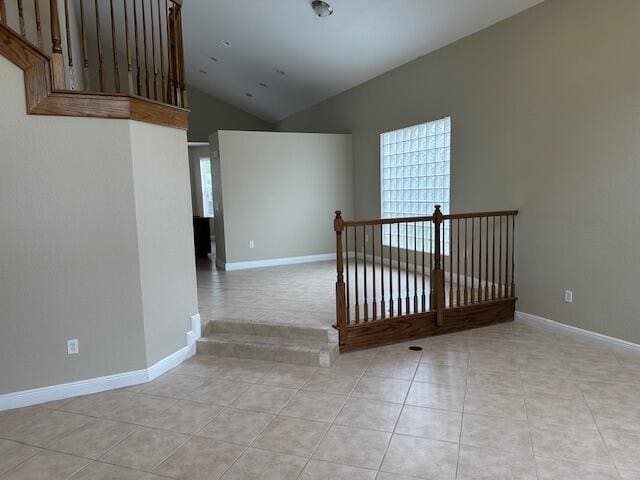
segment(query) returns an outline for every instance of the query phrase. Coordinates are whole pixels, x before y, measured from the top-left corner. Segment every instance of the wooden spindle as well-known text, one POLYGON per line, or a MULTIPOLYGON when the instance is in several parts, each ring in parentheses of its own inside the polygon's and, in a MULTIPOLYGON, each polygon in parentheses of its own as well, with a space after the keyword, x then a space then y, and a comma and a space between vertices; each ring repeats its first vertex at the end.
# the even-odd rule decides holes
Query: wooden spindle
POLYGON ((158 24, 159 48, 160 70, 160 99, 164 102, 166 102, 166 88, 165 81, 164 58, 163 36, 162 21, 162 15, 161 0, 157 0, 158 24))
POLYGON ((485 300, 489 300, 489 229, 490 217, 486 216, 486 234, 485 243, 486 247, 485 248, 486 252, 485 253, 485 300))
POLYGON ((73 50, 71 36, 71 25, 70 21, 69 12, 68 0, 64 0, 65 26, 66 35, 67 53, 67 62, 69 74, 70 84, 70 88, 74 90, 77 89, 77 84, 75 78, 75 73, 73 67, 73 50))
POLYGON ((398 293, 397 306, 398 312, 398 316, 402 316, 402 296, 401 273, 401 256, 400 223, 397 223, 397 252, 398 264, 397 279, 398 283, 397 287, 398 293))
POLYGON ((413 256, 414 262, 413 278, 414 280, 413 313, 418 313, 419 309, 418 303, 417 286, 417 280, 418 276, 417 267, 417 222, 413 222, 413 230, 414 248, 414 252, 413 256))
POLYGON ((19 23, 20 33, 22 37, 26 39, 26 32, 24 14, 23 4, 23 0, 17 0, 19 23))
POLYGON ((460 287, 460 219, 456 219, 456 241, 457 245, 456 250, 456 305, 460 305, 461 300, 460 287))
POLYGON ((181 7, 182 6, 178 5, 177 10, 177 20, 178 48, 179 70, 180 80, 181 102, 181 108, 188 108, 187 94, 185 80, 186 76, 185 75, 184 50, 183 38, 182 25, 182 16, 181 7))
POLYGON ((464 305, 468 304, 468 280, 467 282, 468 274, 467 266, 468 264, 468 240, 467 217, 464 220, 464 278, 464 305))
POLYGON ((362 238, 363 246, 363 266, 364 278, 363 283, 364 297, 363 314, 363 318, 364 322, 368 322, 368 290, 367 286, 368 282, 367 273, 367 240, 366 225, 363 225, 363 234, 362 238))
POLYGON ((104 67, 102 47, 99 8, 98 0, 94 0, 95 7, 96 27, 96 38, 98 54, 98 67, 99 79, 100 91, 103 92, 106 90, 106 84, 104 67))
POLYGON ((376 282, 376 270, 375 241, 375 226, 371 224, 371 229, 372 261, 372 271, 373 275, 372 284, 373 297, 372 304, 372 320, 377 320, 377 305, 376 282))
POLYGON ((349 235, 349 230, 346 226, 344 230, 345 244, 346 270, 346 309, 347 325, 351 324, 350 323, 350 286, 351 286, 349 278, 349 241, 348 243, 349 238, 348 233, 349 235))
POLYGON ((146 26, 147 25, 146 18, 145 0, 142 0, 142 29, 143 41, 144 59, 145 81, 145 90, 147 98, 151 98, 150 83, 149 75, 148 56, 148 48, 146 26))
MULTIPOLYGON (((34 8, 36 28, 37 39, 37 43, 40 49, 43 49, 43 40, 42 31, 41 18, 40 11, 39 0, 34 0, 34 8)), ((65 8, 66 6, 66 0, 65 1, 65 8)))
POLYGON ((154 74, 153 83, 154 99, 158 101, 158 74, 156 58, 156 49, 155 26, 154 4, 154 0, 149 0, 150 6, 150 12, 151 34, 152 57, 153 73, 154 74))
POLYGON ((408 242, 409 234, 409 225, 407 221, 405 224, 405 307, 407 315, 411 313, 410 296, 409 270, 409 246, 408 242))
POLYGON ((121 93, 120 82, 120 76, 118 59, 118 55, 116 35, 116 30, 114 17, 113 0, 110 0, 110 12, 111 26, 112 48, 113 54, 114 76, 114 85, 116 92, 121 93))
POLYGON ((347 326, 345 312, 346 307, 345 302, 345 288, 343 276, 343 263, 342 240, 342 232, 344 228, 344 223, 340 211, 335 211, 336 216, 334 220, 334 229, 336 233, 337 274, 336 287, 336 322, 341 334, 341 338, 344 338, 347 326))
MULTIPOLYGON (((449 221, 449 303, 450 307, 454 307, 454 281, 453 258, 453 221, 451 218, 449 221)), ((446 269, 446 263, 445 266, 446 269)))
POLYGON ((425 291, 426 287, 425 256, 425 222, 423 221, 421 226, 422 232, 422 240, 421 245, 422 249, 421 256, 422 276, 421 280, 422 284, 422 293, 421 297, 422 305, 422 312, 424 313, 426 310, 426 295, 425 291))
POLYGON ((501 215, 499 218, 499 250, 498 257, 499 261, 498 268, 498 289, 497 298, 503 298, 502 291, 502 230, 503 218, 501 215))
POLYGON ((470 297, 471 299, 471 303, 475 303, 475 218, 472 218, 471 221, 471 293, 470 297))
MULTIPOLYGON (((430 221, 429 224, 429 268, 430 275, 433 270, 434 250, 434 238, 433 225, 433 221, 430 221)), ((432 297, 432 289, 431 284, 432 280, 430 276, 429 300, 429 309, 430 311, 434 300, 432 297)))
POLYGON ((168 4, 169 0, 165 0, 165 19, 167 35, 167 102, 173 105, 176 105, 175 95, 175 91, 173 75, 173 58, 172 53, 174 50, 172 18, 168 4))
POLYGON ((81 39, 81 45, 83 61, 83 80, 84 84, 83 86, 85 91, 90 90, 90 73, 88 57, 87 35, 86 34, 85 19, 84 0, 79 0, 80 10, 80 17, 81 39))
POLYGON ((59 12, 58 7, 57 0, 50 0, 50 20, 52 48, 51 65, 52 63, 52 77, 54 90, 65 90, 64 60, 62 50, 62 42, 60 30, 59 12))
POLYGON ((128 0, 123 0, 124 21, 126 50, 127 68, 128 94, 132 94, 135 92, 134 88, 134 84, 132 68, 132 64, 130 42, 129 28, 128 7, 128 0))
POLYGON ((355 310, 355 323, 358 324, 360 320, 359 292, 358 264, 358 251, 357 226, 353 228, 354 232, 354 264, 355 292, 355 302, 354 306, 355 310))
POLYGON ((5 0, 0 0, 0 23, 4 25, 8 24, 7 23, 7 17, 5 0))
POLYGON ((381 286, 381 298, 380 302, 381 316, 384 319, 386 316, 385 293, 384 276, 384 227, 381 223, 380 228, 380 243, 381 265, 381 278, 380 282, 381 286))
POLYGON ((510 296, 509 291, 509 214, 506 217, 506 224, 505 247, 505 272, 504 293, 505 298, 510 296))
POLYGON ((392 224, 388 224, 389 228, 389 263, 390 261, 389 270, 389 306, 390 316, 393 317, 394 315, 394 308, 393 285, 393 263, 392 240, 392 224))
POLYGON ((516 293, 515 276, 514 278, 515 266, 515 236, 516 232, 515 227, 515 214, 512 217, 512 241, 511 256, 512 254, 511 261, 511 288, 510 297, 515 298, 516 293))
POLYGON ((142 96, 142 76, 141 72, 140 49, 139 31, 138 24, 138 13, 137 0, 133 0, 133 4, 134 8, 133 10, 134 16, 134 37, 135 45, 136 67, 136 85, 137 95, 142 96))
POLYGON ((444 277, 441 262, 441 239, 440 237, 443 218, 439 205, 436 204, 434 214, 435 248, 434 269, 431 275, 431 279, 433 291, 434 304, 432 306, 432 311, 436 311, 436 322, 439 326, 443 325, 445 304, 444 299, 444 277))
POLYGON ((496 258, 495 254, 496 250, 495 239, 496 227, 495 222, 496 224, 496 218, 497 217, 493 216, 492 229, 492 272, 491 276, 492 280, 491 291, 491 299, 495 301, 496 295, 495 282, 496 278, 495 274, 496 258))
POLYGON ((477 294, 478 298, 478 302, 482 302, 482 242, 482 217, 479 217, 479 227, 478 231, 479 231, 478 237, 479 241, 478 252, 478 290, 477 294))

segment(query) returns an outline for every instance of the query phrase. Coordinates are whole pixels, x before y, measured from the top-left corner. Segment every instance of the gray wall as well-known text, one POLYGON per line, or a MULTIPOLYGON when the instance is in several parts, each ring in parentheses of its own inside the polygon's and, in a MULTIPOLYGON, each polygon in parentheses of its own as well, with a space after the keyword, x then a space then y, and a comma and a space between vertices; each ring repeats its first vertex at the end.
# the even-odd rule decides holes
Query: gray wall
POLYGON ((189 85, 187 90, 190 113, 188 137, 189 141, 208 141, 209 135, 218 130, 244 130, 267 131, 273 130, 273 125, 255 116, 233 106, 194 87, 189 85))
POLYGON ((379 133, 451 114, 453 124, 452 147, 452 212, 519 208, 517 273, 519 310, 640 344, 640 305, 637 300, 637 283, 640 261, 633 244, 640 235, 640 222, 637 217, 640 143, 640 63, 636 54, 640 39, 640 2, 633 0, 548 0, 534 8, 405 65, 288 118, 276 125, 282 131, 353 132, 356 217, 379 216, 379 133), (574 290, 574 305, 563 303, 563 289, 574 290))
MULTIPOLYGON (((222 131, 212 135, 211 146, 220 148, 219 162, 214 159, 214 170, 220 169, 222 205, 217 208, 222 210, 224 251, 221 255, 228 263, 323 254, 335 252, 335 236, 332 225, 335 210, 342 209, 347 217, 353 213, 351 136, 342 134, 314 134, 222 131), (249 249, 248 240, 255 241, 255 248, 249 249)), ((216 239, 220 238, 216 229, 216 239)))

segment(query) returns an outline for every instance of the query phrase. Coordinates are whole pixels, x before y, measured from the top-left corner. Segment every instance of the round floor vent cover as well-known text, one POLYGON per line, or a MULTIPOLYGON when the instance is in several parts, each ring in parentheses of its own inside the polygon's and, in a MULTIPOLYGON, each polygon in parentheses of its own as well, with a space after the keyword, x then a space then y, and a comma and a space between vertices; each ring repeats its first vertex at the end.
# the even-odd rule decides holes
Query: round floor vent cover
POLYGON ((408 346, 409 350, 416 351, 422 351, 423 349, 422 347, 418 346, 410 346, 409 348, 408 346))

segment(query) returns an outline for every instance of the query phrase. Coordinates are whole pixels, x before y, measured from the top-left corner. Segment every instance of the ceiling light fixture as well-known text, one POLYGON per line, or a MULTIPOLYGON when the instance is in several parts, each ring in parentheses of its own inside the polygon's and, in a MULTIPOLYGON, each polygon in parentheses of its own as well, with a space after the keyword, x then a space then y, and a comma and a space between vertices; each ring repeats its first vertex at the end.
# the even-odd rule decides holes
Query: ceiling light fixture
POLYGON ((205 70, 201 69, 199 69, 199 72, 203 74, 206 74, 207 72, 205 70))
POLYGON ((260 82, 259 85, 260 86, 264 88, 266 88, 269 86, 266 83, 260 82))
POLYGON ((225 40, 221 40, 220 42, 223 46, 228 47, 232 46, 231 45, 231 43, 229 41, 225 40))
POLYGON ((251 98, 255 96, 251 93, 249 92, 248 92, 245 93, 246 96, 251 98))
POLYGON ((219 61, 218 58, 217 58, 213 56, 212 56, 208 58, 211 58, 209 59, 215 62, 218 62, 219 61))
POLYGON ((318 17, 322 18, 330 16, 333 12, 333 8, 326 2, 321 0, 314 0, 311 4, 312 8, 318 17))
POLYGON ((279 69, 275 69, 276 73, 277 73, 284 76, 285 74, 285 72, 283 70, 279 69))

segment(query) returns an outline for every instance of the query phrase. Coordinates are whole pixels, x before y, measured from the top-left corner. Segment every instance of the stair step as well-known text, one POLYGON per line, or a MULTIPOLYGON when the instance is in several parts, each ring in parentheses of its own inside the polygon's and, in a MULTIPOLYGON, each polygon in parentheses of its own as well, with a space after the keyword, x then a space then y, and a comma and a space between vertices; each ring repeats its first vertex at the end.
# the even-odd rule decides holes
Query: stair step
POLYGON ((259 323, 224 320, 213 320, 207 325, 206 334, 218 333, 225 334, 248 335, 254 335, 264 337, 275 337, 287 339, 293 339, 332 343, 338 343, 338 332, 332 326, 303 326, 280 324, 259 323))
POLYGON ((338 343, 305 339, 231 333, 210 332, 207 336, 200 338, 197 342, 197 353, 231 357, 244 358, 323 367, 329 367, 338 354, 338 343))

